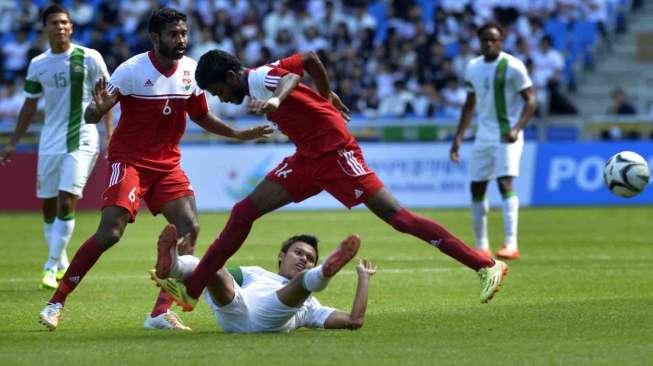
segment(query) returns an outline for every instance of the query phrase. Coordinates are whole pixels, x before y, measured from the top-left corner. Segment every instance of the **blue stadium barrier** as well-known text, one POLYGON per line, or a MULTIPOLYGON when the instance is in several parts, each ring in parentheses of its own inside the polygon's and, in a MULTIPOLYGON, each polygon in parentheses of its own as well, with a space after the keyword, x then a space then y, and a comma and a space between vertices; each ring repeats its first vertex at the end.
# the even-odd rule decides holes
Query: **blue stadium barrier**
POLYGON ((551 37, 555 48, 560 51, 564 51, 566 49, 568 34, 568 23, 553 19, 547 20, 544 25, 544 29, 545 33, 551 37))

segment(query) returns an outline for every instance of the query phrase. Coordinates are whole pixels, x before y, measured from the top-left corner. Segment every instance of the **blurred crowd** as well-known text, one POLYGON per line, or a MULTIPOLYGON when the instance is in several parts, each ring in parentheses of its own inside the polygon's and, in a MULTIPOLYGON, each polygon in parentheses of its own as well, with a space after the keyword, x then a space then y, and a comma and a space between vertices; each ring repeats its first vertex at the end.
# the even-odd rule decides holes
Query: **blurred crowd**
MULTIPOLYGON (((620 25, 614 15, 627 4, 634 5, 632 1, 614 0, 393 0, 381 1, 349 0, 290 0, 282 1, 260 0, 120 0, 61 1, 70 10, 74 24, 74 42, 99 50, 111 72, 125 59, 150 49, 147 21, 151 10, 160 6, 173 7, 187 14, 190 40, 187 54, 196 60, 207 50, 218 48, 237 54, 246 66, 260 65, 299 51, 317 51, 327 67, 335 90, 353 112, 367 117, 402 116, 457 118, 466 95, 462 81, 465 64, 478 53, 477 27, 489 20, 498 20, 507 30, 503 48, 524 61, 537 88, 542 114, 576 114, 576 109, 563 94, 574 85, 572 67, 566 44, 557 44, 545 25, 551 20, 569 26, 580 21, 594 25, 600 35, 595 42, 606 42, 608 33, 620 25)), ((23 99, 21 93, 23 80, 29 60, 49 47, 41 33, 40 10, 48 3, 31 0, 0 0, 0 23, 2 87, 0 91, 0 123, 14 123, 23 99)), ((224 105, 212 97, 213 109, 225 118, 237 118, 245 113, 245 106, 224 105)))

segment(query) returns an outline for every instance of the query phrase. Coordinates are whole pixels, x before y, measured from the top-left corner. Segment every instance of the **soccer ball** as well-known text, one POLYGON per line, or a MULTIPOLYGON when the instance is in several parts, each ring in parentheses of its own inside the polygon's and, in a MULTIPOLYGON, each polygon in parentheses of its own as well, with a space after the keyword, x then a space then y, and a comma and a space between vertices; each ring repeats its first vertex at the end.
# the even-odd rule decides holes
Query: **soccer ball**
POLYGON ((629 198, 639 194, 645 187, 648 183, 650 174, 648 165, 642 156, 630 151, 622 151, 611 157, 606 164, 604 170, 604 180, 606 185, 612 193, 618 196, 629 198))

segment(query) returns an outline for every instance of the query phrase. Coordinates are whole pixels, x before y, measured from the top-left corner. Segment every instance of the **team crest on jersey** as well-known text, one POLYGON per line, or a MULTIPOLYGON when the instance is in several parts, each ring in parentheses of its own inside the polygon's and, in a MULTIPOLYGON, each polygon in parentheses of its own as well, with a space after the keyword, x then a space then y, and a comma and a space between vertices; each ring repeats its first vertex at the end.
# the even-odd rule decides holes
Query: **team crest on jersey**
POLYGON ((80 73, 83 72, 83 66, 79 65, 74 65, 73 67, 73 71, 76 73, 80 73))
POLYGON ((182 79, 182 83, 185 84, 184 87, 184 89, 188 91, 191 87, 192 81, 192 79, 188 77, 182 79))

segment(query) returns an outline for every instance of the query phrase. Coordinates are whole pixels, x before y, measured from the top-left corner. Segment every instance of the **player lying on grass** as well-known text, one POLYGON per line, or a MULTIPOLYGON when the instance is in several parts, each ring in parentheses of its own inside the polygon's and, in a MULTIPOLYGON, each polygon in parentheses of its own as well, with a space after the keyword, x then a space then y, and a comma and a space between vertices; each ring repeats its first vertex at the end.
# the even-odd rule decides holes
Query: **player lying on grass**
MULTIPOLYGON (((367 304, 369 279, 376 271, 376 267, 366 260, 361 260, 357 267, 358 283, 351 312, 349 313, 323 306, 311 294, 325 289, 333 276, 348 262, 355 256, 360 246, 360 238, 354 234, 343 240, 336 250, 327 257, 321 265, 316 266, 318 258, 318 239, 310 235, 299 235, 291 237, 283 242, 279 253, 278 272, 274 273, 259 267, 241 267, 221 268, 210 279, 206 288, 205 299, 215 314, 218 323, 226 333, 288 332, 297 328, 356 329, 362 328, 367 304)), ((169 277, 186 278, 198 264, 199 258, 189 255, 177 256, 177 242, 183 252, 184 239, 177 239, 176 227, 170 224, 165 227, 160 236, 158 244, 159 248, 156 269, 152 271, 152 280, 169 277)))
POLYGON ((325 190, 348 208, 363 204, 378 217, 398 231, 413 235, 477 272, 481 281, 480 302, 485 303, 491 300, 501 286, 508 269, 507 265, 477 252, 432 219, 416 214, 403 207, 365 162, 361 148, 346 127, 345 120, 336 106, 342 106, 338 98, 330 89, 328 76, 322 63, 314 53, 298 54, 255 69, 246 69, 236 57, 220 50, 206 52, 199 60, 195 75, 199 87, 217 96, 224 102, 240 104, 248 94, 252 99, 250 110, 255 113, 264 114, 298 147, 293 155, 287 157, 265 177, 247 197, 234 205, 228 221, 219 236, 209 248, 192 274, 182 282, 176 280, 162 281, 162 288, 171 294, 186 311, 192 310, 211 276, 238 250, 245 240, 255 220, 264 215, 293 202, 300 202, 325 190), (300 82, 305 70, 316 84, 317 92, 300 82))

